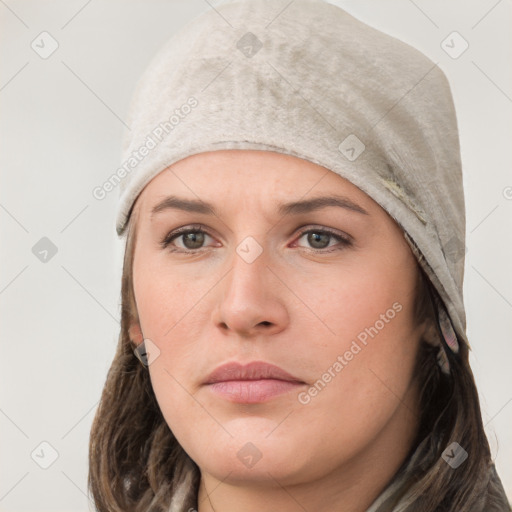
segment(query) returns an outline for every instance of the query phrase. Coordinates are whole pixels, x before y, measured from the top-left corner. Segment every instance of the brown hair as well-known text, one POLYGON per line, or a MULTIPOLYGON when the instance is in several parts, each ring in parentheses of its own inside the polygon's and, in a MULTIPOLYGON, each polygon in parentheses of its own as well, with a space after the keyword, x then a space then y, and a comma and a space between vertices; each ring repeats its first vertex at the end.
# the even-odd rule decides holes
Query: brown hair
MULTIPOLYGON (((147 512, 168 511, 171 499, 185 473, 193 475, 189 485, 195 492, 183 504, 183 511, 195 505, 200 476, 199 468, 187 455, 167 425, 155 398, 148 372, 134 355, 128 329, 132 321, 138 320, 132 276, 138 209, 134 208, 127 228, 126 247, 123 266, 121 297, 121 329, 117 349, 108 374, 90 434, 88 485, 98 512, 147 512)), ((404 494, 413 496, 407 511, 422 512, 458 511, 491 510, 511 510, 498 483, 488 475, 495 475, 488 442, 483 427, 478 395, 468 359, 468 349, 462 342, 459 355, 446 350, 451 368, 450 375, 442 374, 436 360, 437 348, 423 341, 418 352, 416 374, 420 384, 420 427, 410 455, 420 448, 413 466, 407 468, 407 478, 386 507, 390 512, 404 494), (442 459, 442 451, 455 441, 470 454, 462 465, 455 470, 442 459)), ((424 271, 418 265, 417 314, 418 322, 433 317, 431 294, 435 293, 424 271)), ((403 470, 409 461, 409 456, 398 472, 403 470)))

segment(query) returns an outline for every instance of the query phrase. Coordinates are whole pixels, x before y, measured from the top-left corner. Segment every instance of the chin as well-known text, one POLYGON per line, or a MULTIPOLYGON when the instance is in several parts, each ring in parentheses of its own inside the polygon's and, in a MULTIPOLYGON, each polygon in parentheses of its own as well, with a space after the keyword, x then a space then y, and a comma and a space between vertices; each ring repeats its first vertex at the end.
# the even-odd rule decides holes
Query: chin
POLYGON ((310 462, 313 457, 303 450, 297 450, 297 443, 289 439, 288 443, 277 437, 273 439, 262 436, 254 436, 250 442, 251 435, 246 434, 242 439, 238 438, 230 439, 223 443, 212 442, 207 453, 208 457, 205 456, 206 452, 192 450, 188 452, 201 471, 205 471, 221 481, 237 484, 252 482, 256 485, 260 483, 277 482, 290 484, 309 479, 312 468, 310 462))

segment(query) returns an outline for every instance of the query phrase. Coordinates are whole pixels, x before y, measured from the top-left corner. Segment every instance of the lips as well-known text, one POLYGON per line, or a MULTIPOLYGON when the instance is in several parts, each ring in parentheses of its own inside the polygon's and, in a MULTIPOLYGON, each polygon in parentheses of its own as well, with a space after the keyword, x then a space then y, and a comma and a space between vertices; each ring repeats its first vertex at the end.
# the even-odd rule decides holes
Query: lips
POLYGON ((277 366, 268 363, 255 361, 246 365, 235 363, 228 363, 220 366, 211 373, 206 380, 204 384, 209 384, 226 381, 231 381, 235 380, 240 381, 270 379, 293 382, 303 382, 277 366))
POLYGON ((227 363, 216 368, 206 379, 203 384, 215 394, 230 401, 240 403, 257 403, 264 402, 302 386, 306 383, 277 366, 265 362, 257 361, 244 365, 237 363, 227 363))

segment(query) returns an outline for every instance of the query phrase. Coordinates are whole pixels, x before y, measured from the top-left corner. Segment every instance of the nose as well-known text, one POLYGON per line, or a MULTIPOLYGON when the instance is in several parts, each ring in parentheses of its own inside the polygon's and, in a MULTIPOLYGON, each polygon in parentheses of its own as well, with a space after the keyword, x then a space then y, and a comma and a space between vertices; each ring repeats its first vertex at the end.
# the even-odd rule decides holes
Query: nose
POLYGON ((275 267, 271 268, 271 258, 268 251, 264 250, 253 262, 245 258, 235 251, 231 261, 231 269, 220 284, 218 303, 214 313, 214 321, 216 326, 227 334, 231 333, 239 337, 250 338, 273 335, 283 330, 289 321, 287 309, 285 304, 286 296, 286 288, 277 276, 278 272, 275 267))

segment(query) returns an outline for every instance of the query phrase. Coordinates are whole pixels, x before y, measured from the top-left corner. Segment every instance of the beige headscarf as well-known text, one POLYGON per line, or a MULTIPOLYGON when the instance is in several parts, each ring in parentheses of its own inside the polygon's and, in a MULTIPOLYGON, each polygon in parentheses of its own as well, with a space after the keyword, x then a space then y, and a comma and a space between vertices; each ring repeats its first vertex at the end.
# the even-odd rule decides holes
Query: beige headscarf
POLYGON ((280 152, 308 160, 332 170, 356 185, 384 208, 403 228, 406 237, 445 305, 459 339, 467 343, 465 314, 462 291, 465 249, 465 211, 457 123, 449 85, 443 72, 430 60, 414 48, 361 22, 337 6, 318 0, 297 0, 286 5, 272 0, 252 0, 222 4, 190 22, 166 44, 153 60, 138 84, 131 106, 128 122, 131 128, 125 140, 122 166, 118 170, 122 192, 117 213, 117 232, 122 236, 136 197, 153 177, 172 164, 192 154, 221 149, 255 149, 280 152))

